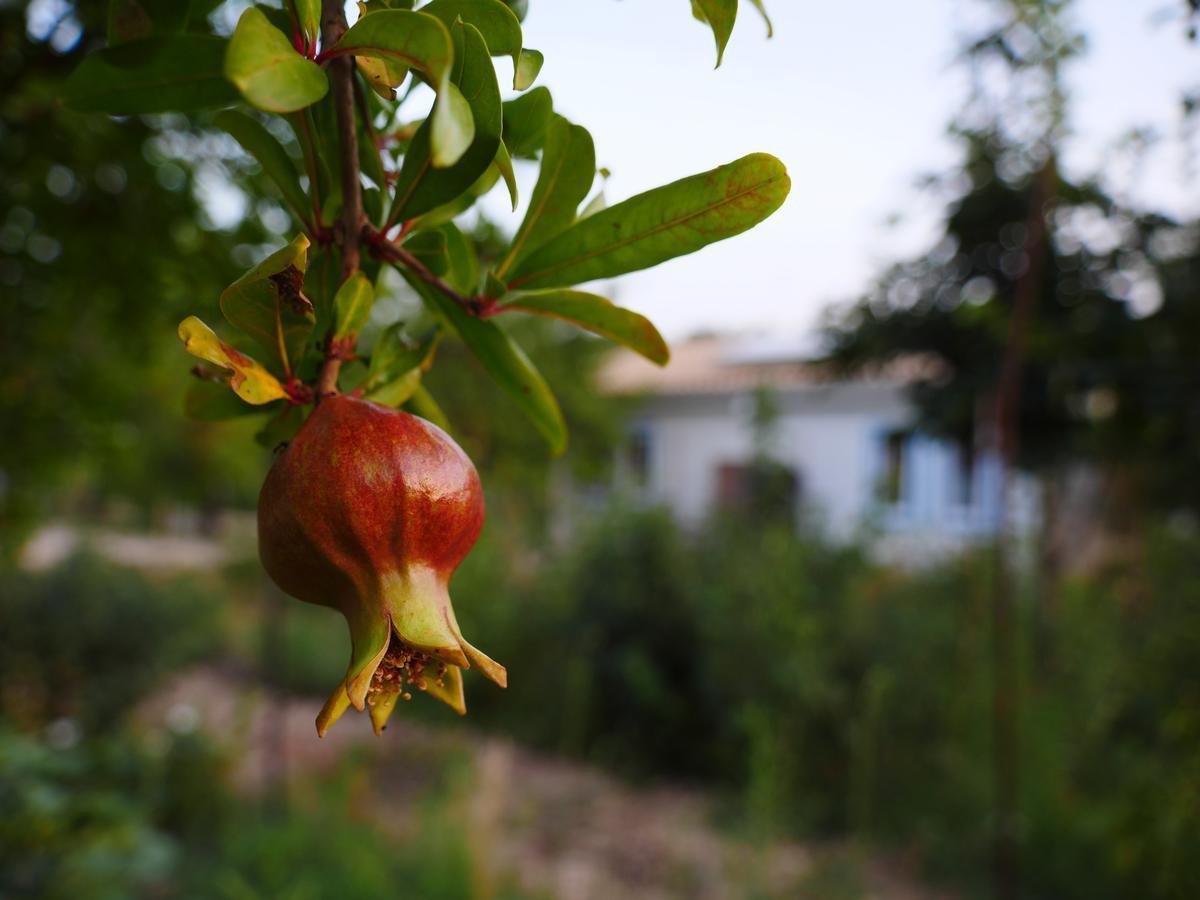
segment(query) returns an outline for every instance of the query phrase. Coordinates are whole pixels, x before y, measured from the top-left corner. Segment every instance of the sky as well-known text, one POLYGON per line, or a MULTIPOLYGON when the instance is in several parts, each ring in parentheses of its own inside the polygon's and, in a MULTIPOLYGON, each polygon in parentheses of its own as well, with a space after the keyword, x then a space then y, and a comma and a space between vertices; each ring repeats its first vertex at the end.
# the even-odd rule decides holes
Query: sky
MULTIPOLYGON (((939 210, 914 187, 918 176, 947 170, 957 157, 945 129, 965 95, 965 82, 953 65, 958 30, 978 0, 907 0, 903 3, 826 3, 768 0, 776 37, 767 41, 764 25, 746 2, 719 70, 711 33, 691 17, 686 0, 533 0, 524 28, 525 43, 547 54, 539 82, 553 91, 557 111, 587 127, 596 139, 598 163, 612 171, 605 190, 609 202, 762 150, 782 158, 792 179, 791 195, 781 210, 751 232, 601 288, 608 296, 651 317, 670 340, 711 329, 804 335, 829 304, 858 297, 885 263, 930 245, 939 210)), ((1069 175, 1091 174, 1111 160, 1114 143, 1133 125, 1154 127, 1164 138, 1136 184, 1114 164, 1114 187, 1141 203, 1181 215, 1200 214, 1200 196, 1188 181, 1180 134, 1179 98, 1186 88, 1200 86, 1200 47, 1187 44, 1180 18, 1183 0, 1079 0, 1077 15, 1089 39, 1089 53, 1068 72, 1073 111, 1063 165, 1069 175)), ((517 221, 498 190, 488 197, 487 214, 514 227, 517 221)), ((528 198, 536 172, 532 164, 521 173, 522 193, 528 198)))

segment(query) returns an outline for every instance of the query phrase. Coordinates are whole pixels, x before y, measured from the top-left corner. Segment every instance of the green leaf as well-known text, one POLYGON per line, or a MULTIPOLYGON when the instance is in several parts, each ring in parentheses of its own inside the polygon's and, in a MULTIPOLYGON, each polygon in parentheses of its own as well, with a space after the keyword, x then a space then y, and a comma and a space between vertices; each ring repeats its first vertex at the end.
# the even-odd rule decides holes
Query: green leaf
POLYGON ((552 95, 546 87, 537 87, 522 96, 503 103, 503 138, 507 148, 513 157, 533 159, 541 149, 553 112, 552 95))
POLYGON ((285 201, 299 221, 307 227, 311 217, 311 203, 300 184, 295 164, 277 139, 258 121, 240 112, 233 110, 225 110, 215 115, 214 124, 231 135, 260 165, 264 172, 279 189, 285 201))
POLYGON ((320 198, 322 202, 321 213, 324 222, 335 222, 340 213, 341 201, 341 180, 339 176, 340 146, 334 98, 332 92, 319 102, 290 117, 296 126, 298 139, 312 144, 313 163, 316 167, 320 198))
POLYGON ((406 409, 413 414, 423 418, 447 432, 451 432, 452 427, 447 417, 433 396, 423 384, 419 384, 410 399, 405 405, 406 409))
POLYGON ((368 130, 362 118, 356 115, 357 143, 361 173, 367 177, 377 186, 382 189, 387 188, 387 180, 384 170, 380 151, 374 139, 372 132, 368 130))
POLYGON ((754 153, 722 167, 640 194, 583 219, 522 260, 507 280, 512 289, 564 287, 647 268, 741 233, 770 216, 784 201, 791 185, 783 164, 770 155, 754 153))
POLYGON ((498 168, 492 164, 468 190, 451 201, 438 207, 412 220, 412 229, 417 230, 430 228, 452 220, 473 206, 479 198, 486 194, 498 183, 500 176, 498 168))
POLYGON ((542 292, 519 293, 503 304, 502 309, 523 311, 564 320, 623 345, 660 365, 665 365, 669 359, 669 350, 661 335, 650 321, 640 314, 613 304, 604 297, 576 290, 553 290, 542 292))
POLYGON ((524 91, 533 85, 544 63, 544 55, 539 51, 532 49, 523 49, 515 66, 514 79, 514 90, 524 91))
POLYGON ((302 235, 246 273, 223 292, 220 298, 220 306, 227 320, 256 341, 278 364, 279 371, 291 377, 302 357, 305 343, 315 324, 316 318, 312 302, 302 293, 303 275, 307 268, 308 238, 302 235))
POLYGON ((336 315, 336 327, 334 337, 340 339, 357 336, 368 321, 374 301, 374 289, 369 279, 361 272, 355 272, 340 287, 335 297, 334 304, 336 315))
POLYGON ((123 115, 195 110, 207 107, 227 105, 237 100, 237 91, 224 79, 223 68, 226 44, 225 39, 204 35, 179 34, 150 38, 98 51, 87 56, 65 81, 62 97, 65 104, 78 111, 123 115))
POLYGON ((343 281, 341 273, 341 255, 337 247, 331 244, 323 247, 311 248, 306 254, 307 267, 305 271, 304 286, 305 294, 313 304, 316 317, 315 334, 324 335, 335 326, 334 298, 343 281))
POLYGON ((446 234, 438 228, 430 228, 413 233, 403 244, 404 249, 413 255, 428 269, 434 274, 440 276, 445 275, 449 268, 446 234))
POLYGON ((767 38, 773 37, 773 25, 765 7, 763 0, 751 0, 752 5, 754 6, 764 21, 767 27, 767 38))
MULTIPOLYGON (((419 373, 428 370, 431 366, 439 339, 439 331, 435 328, 430 330, 428 334, 418 342, 410 341, 405 334, 402 322, 383 329, 372 350, 367 376, 359 387, 368 395, 379 390, 413 370, 419 373)), ((388 405, 398 405, 405 401, 402 399, 388 405)))
POLYGON ((448 266, 445 275, 447 282, 461 294, 473 295, 478 289, 480 277, 479 263, 474 244, 452 222, 441 225, 438 229, 445 237, 448 266))
POLYGON ((469 106, 475 127, 475 136, 470 146, 455 164, 446 168, 435 168, 431 155, 432 117, 421 125, 414 136, 396 181, 393 221, 411 219, 452 200, 467 190, 487 171, 495 159, 502 129, 502 111, 499 87, 486 45, 478 30, 470 25, 458 24, 455 31, 462 36, 462 57, 458 62, 455 80, 469 106))
POLYGON ((205 379, 191 382, 184 396, 184 413, 188 418, 198 421, 218 421, 263 412, 262 408, 247 404, 231 391, 228 381, 224 380, 219 382, 205 379))
POLYGON ((460 19, 478 29, 484 40, 491 56, 510 56, 517 67, 522 49, 522 35, 520 22, 512 10, 499 0, 433 0, 419 9, 423 14, 437 16, 449 29, 460 19))
POLYGON ((496 273, 502 279, 507 271, 538 248, 562 232, 574 222, 579 205, 586 197, 595 178, 596 165, 594 145, 588 130, 572 123, 556 114, 548 127, 539 175, 526 215, 496 273))
POLYGON ((329 51, 331 55, 350 54, 394 61, 420 72, 439 94, 431 115, 431 162, 436 167, 452 166, 471 145, 474 134, 469 107, 451 87, 450 80, 454 54, 450 33, 438 18, 423 13, 400 10, 381 10, 361 17, 329 51))
POLYGON ((149 37, 154 33, 181 32, 187 24, 191 3, 175 0, 110 0, 107 13, 107 39, 110 47, 123 43, 149 37))
POLYGON ((189 316, 179 325, 178 334, 188 353, 232 372, 230 387, 245 401, 254 405, 260 405, 286 397, 286 392, 278 380, 257 362, 221 340, 207 325, 195 316, 189 316))
POLYGON ((321 16, 321 0, 291 0, 297 19, 310 47, 316 46, 321 16))
POLYGON ((364 213, 370 223, 382 223, 384 219, 384 196, 382 191, 375 187, 363 187, 362 194, 364 213))
POLYGON ((439 291, 402 271, 405 278, 430 307, 455 331, 483 366, 509 395, 547 441, 554 453, 560 453, 566 448, 566 426, 554 395, 537 369, 516 343, 494 322, 472 316, 439 291))
POLYGON ((504 296, 508 293, 507 285, 497 278, 493 272, 489 271, 485 275, 483 291, 483 296, 490 300, 497 300, 504 296))
POLYGON ((408 370, 392 380, 363 394, 364 399, 394 408, 399 407, 411 398, 421 384, 422 372, 418 367, 408 370))
POLYGON ((517 209, 519 201, 518 186, 512 160, 502 139, 498 146, 494 164, 502 177, 509 193, 513 211, 517 209))
POLYGON ((713 33, 717 49, 717 60, 716 67, 720 66, 725 49, 733 29, 738 6, 738 0, 692 0, 693 13, 697 19, 708 24, 713 33))
POLYGON ((285 113, 303 109, 321 99, 328 92, 328 79, 323 69, 297 52, 288 37, 271 23, 260 9, 251 6, 242 15, 230 39, 225 61, 225 76, 238 87, 247 101, 258 108, 270 112, 285 113))
POLYGON ((430 161, 434 168, 448 168, 456 164, 469 149, 476 135, 476 128, 470 103, 454 83, 447 83, 439 94, 429 118, 431 123, 430 144, 430 161))

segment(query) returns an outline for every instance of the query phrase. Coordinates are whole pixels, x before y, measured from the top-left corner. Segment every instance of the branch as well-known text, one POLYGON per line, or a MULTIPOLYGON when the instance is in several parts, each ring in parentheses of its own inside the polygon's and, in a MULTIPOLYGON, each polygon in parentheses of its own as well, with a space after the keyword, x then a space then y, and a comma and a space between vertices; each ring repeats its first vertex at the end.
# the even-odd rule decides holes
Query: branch
MULTIPOLYGON (((343 205, 340 233, 342 249, 342 281, 358 270, 360 258, 360 234, 364 223, 359 168, 353 80, 353 57, 340 56, 331 60, 329 67, 339 135, 343 205)), ((348 28, 342 0, 323 0, 322 42, 326 50, 337 42, 348 28)), ((326 336, 325 358, 316 385, 317 398, 337 393, 337 380, 341 364, 340 355, 332 351, 333 328, 332 324, 326 336)))
POLYGON ((396 245, 387 239, 382 232, 370 231, 366 235, 369 247, 378 257, 396 265, 402 266, 414 276, 437 290, 453 301, 469 314, 479 318, 485 318, 492 314, 496 302, 485 297, 465 297, 445 281, 431 271, 418 259, 408 251, 396 245))

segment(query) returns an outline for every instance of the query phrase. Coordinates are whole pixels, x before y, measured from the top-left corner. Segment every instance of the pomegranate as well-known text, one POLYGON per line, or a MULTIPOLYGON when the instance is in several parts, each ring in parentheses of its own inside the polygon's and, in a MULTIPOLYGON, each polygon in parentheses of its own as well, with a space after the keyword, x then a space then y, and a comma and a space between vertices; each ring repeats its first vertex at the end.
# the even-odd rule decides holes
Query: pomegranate
POLYGON ((376 734, 380 733, 399 699, 410 699, 414 690, 430 694, 465 714, 461 672, 473 665, 502 687, 506 686, 506 669, 464 641, 447 592, 451 575, 477 539, 483 523, 484 505, 479 477, 469 458, 445 432, 418 417, 346 395, 324 399, 275 461, 261 490, 258 507, 259 549, 264 568, 279 587, 299 600, 336 608, 347 618, 353 642, 348 672, 318 716, 316 729, 321 737, 351 704, 360 712, 367 706, 376 734))

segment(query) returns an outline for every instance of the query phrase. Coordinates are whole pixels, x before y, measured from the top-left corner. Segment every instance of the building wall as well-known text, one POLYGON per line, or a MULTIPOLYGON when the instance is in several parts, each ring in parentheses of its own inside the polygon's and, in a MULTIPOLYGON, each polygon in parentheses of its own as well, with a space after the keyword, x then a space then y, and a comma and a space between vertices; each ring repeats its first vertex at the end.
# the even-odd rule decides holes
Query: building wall
MULTIPOLYGON (((878 489, 888 470, 888 436, 909 429, 913 416, 899 386, 859 383, 800 388, 775 393, 778 412, 768 448, 773 459, 791 468, 799 480, 798 522, 817 524, 836 538, 848 539, 869 528, 901 557, 920 546, 949 551, 985 533, 994 525, 996 467, 983 458, 966 470, 958 447, 917 434, 904 441, 898 502, 885 502, 878 489), (964 472, 969 472, 969 485, 963 486, 964 472)), ((750 462, 756 448, 751 419, 755 401, 750 394, 710 394, 660 396, 647 401, 629 427, 644 443, 644 469, 640 474, 626 462, 619 468, 621 481, 648 502, 666 504, 685 523, 699 523, 715 506, 720 466, 750 462)))

